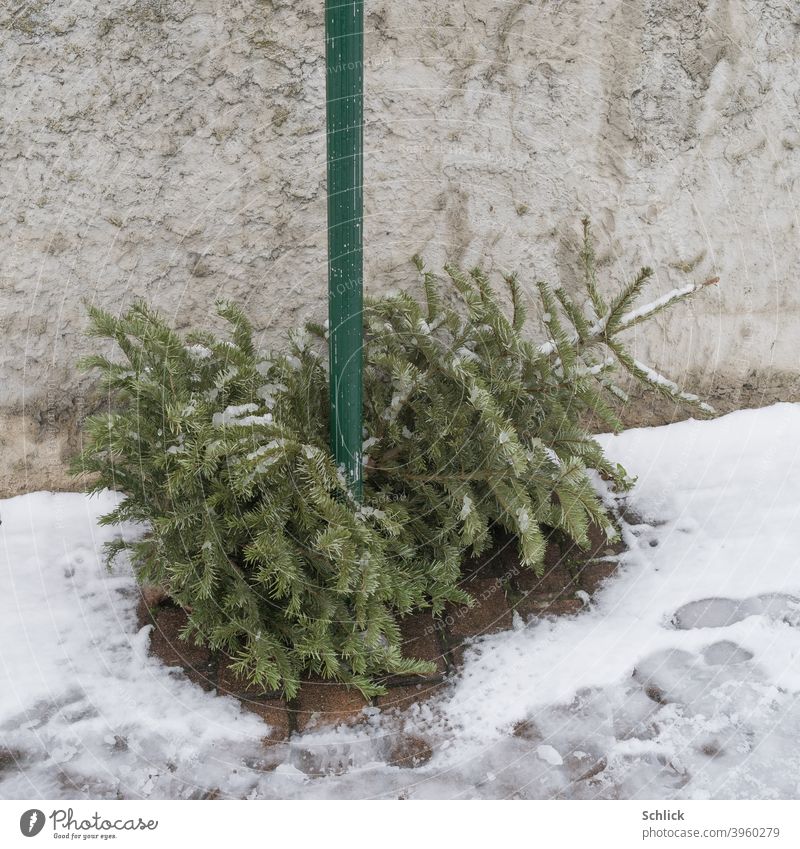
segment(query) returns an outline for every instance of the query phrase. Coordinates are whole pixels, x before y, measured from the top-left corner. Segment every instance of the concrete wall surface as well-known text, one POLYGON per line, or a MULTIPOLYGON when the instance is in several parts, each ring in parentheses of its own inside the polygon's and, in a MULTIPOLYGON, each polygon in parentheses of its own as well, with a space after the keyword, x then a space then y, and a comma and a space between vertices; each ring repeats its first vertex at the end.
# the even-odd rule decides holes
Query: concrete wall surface
MULTIPOLYGON (((800 307, 797 197, 800 171, 800 9, 795 0, 473 0, 366 0, 366 288, 373 293, 414 283, 409 257, 419 250, 433 267, 450 260, 517 272, 531 297, 540 276, 575 286, 575 250, 581 214, 593 216, 604 286, 612 287, 645 263, 658 271, 648 295, 717 273, 723 285, 652 325, 635 343, 640 354, 683 383, 731 406, 797 396, 800 307)), ((224 295, 246 304, 266 343, 275 341, 286 327, 325 314, 325 162, 322 0, 30 0, 0 4, 0 331, 0 494, 69 485, 63 471, 90 388, 74 361, 88 350, 84 300, 119 310, 141 294, 182 327, 205 325, 215 297, 224 295)))

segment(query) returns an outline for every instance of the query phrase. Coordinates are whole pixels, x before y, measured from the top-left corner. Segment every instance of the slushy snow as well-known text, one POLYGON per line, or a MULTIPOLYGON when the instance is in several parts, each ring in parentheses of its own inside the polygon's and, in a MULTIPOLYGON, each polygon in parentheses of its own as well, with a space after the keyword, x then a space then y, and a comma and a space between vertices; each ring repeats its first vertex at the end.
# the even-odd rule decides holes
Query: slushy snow
POLYGON ((309 732, 286 745, 264 749, 265 724, 232 699, 205 692, 148 654, 149 628, 138 629, 135 614, 137 591, 129 569, 122 565, 109 574, 100 561, 100 545, 115 534, 95 522, 117 496, 37 493, 1 501, 0 640, 0 798, 189 798, 213 791, 225 798, 409 797, 414 798, 797 798, 800 792, 800 405, 782 404, 701 423, 693 421, 599 438, 612 459, 639 479, 623 503, 628 551, 620 557, 619 571, 577 616, 516 622, 513 630, 474 641, 460 673, 445 694, 400 714, 369 709, 361 726, 309 732), (413 770, 387 766, 388 752, 406 732, 426 738, 435 753, 431 760, 413 770))

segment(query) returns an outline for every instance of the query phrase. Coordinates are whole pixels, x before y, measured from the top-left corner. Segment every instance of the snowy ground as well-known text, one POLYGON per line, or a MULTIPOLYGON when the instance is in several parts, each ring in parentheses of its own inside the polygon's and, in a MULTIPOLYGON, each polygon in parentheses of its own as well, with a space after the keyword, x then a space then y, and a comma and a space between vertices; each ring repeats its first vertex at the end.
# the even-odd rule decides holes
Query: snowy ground
POLYGON ((99 548, 112 533, 94 523, 113 498, 87 500, 81 495, 37 493, 0 502, 0 798, 189 797, 217 788, 222 797, 356 797, 797 798, 800 787, 800 405, 785 404, 702 423, 689 422, 602 438, 611 456, 640 478, 628 504, 644 521, 626 528, 629 546, 619 572, 581 616, 534 622, 476 642, 451 692, 402 719, 373 713, 360 728, 316 732, 269 752, 260 745, 266 727, 231 699, 207 694, 147 655, 148 629, 136 630, 134 581, 124 570, 109 576, 99 562, 99 548), (434 757, 413 771, 384 766, 380 760, 402 725, 432 742, 434 757))

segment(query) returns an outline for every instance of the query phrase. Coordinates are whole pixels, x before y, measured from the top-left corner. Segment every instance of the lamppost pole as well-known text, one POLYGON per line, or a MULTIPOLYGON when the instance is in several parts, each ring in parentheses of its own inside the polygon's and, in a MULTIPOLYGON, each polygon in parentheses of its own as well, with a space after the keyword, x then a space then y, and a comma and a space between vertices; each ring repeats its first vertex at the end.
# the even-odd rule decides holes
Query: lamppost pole
POLYGON ((325 0, 326 81, 328 261, 330 403, 330 446, 336 462, 343 467, 352 493, 359 502, 362 496, 362 447, 363 243, 363 0, 325 0))

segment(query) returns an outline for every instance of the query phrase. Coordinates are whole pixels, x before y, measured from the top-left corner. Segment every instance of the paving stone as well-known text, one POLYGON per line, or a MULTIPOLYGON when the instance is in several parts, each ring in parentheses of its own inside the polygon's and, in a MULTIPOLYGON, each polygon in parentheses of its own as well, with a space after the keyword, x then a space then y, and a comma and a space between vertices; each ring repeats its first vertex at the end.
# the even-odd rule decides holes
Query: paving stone
POLYGON ((383 711, 404 711, 414 704, 423 702, 433 697, 444 690, 448 683, 441 680, 430 680, 432 681, 391 688, 386 695, 377 697, 375 703, 383 711))
POLYGON ((543 741, 544 737, 537 724, 531 718, 517 722, 514 726, 512 732, 514 736, 534 743, 539 743, 543 741))
POLYGON ((434 618, 428 613, 421 613, 405 617, 399 623, 403 641, 402 648, 404 656, 432 662, 439 673, 445 673, 446 665, 437 627, 434 618))
POLYGON ((585 606, 584 602, 579 598, 575 597, 557 599, 546 607, 545 615, 554 616, 561 616, 574 615, 582 611, 585 606))
POLYGON ((152 611, 148 606, 143 598, 140 596, 137 602, 136 611, 137 621, 140 628, 146 625, 155 625, 155 618, 152 611))
POLYGON ((531 616, 573 615, 584 608, 584 601, 574 596, 575 588, 565 588, 562 592, 545 594, 532 592, 516 601, 514 607, 517 613, 525 619, 531 616))
POLYGON ((514 586, 520 592, 526 594, 531 592, 540 593, 551 593, 560 592, 573 585, 573 576, 564 563, 555 556, 548 556, 545 561, 544 570, 541 575, 537 575, 534 570, 522 566, 514 579, 514 586))
POLYGON ((303 682, 296 703, 293 707, 295 726, 298 732, 320 727, 341 724, 354 724, 365 720, 364 708, 370 704, 356 689, 340 684, 315 680, 303 682))
POLYGON ((207 690, 213 689, 215 682, 215 666, 211 652, 206 648, 180 638, 180 634, 188 621, 187 612, 175 607, 166 607, 156 610, 153 621, 154 626, 150 636, 150 651, 167 665, 182 667, 190 679, 207 690))
POLYGON ((243 757, 243 763, 247 768, 255 771, 267 773, 272 772, 283 763, 287 762, 291 755, 291 743, 287 740, 281 740, 268 736, 262 739, 262 747, 255 749, 251 749, 243 757))
POLYGON ((338 744, 326 742, 321 744, 300 739, 289 744, 288 759, 292 766, 309 776, 315 778, 344 775, 360 765, 374 760, 374 744, 370 741, 359 743, 354 741, 338 744))
POLYGON ((603 560, 590 562, 581 567, 577 581, 581 589, 585 590, 591 594, 595 593, 607 579, 614 575, 619 565, 614 561, 603 560))
POLYGON ((263 739, 264 745, 274 745, 288 740, 291 733, 289 706, 283 699, 264 699, 259 701, 252 700, 242 701, 242 706, 249 711, 258 715, 271 727, 263 739))
POLYGON ((517 537, 499 529, 494 532, 495 543, 490 550, 477 557, 469 557, 462 566, 462 573, 469 580, 473 578, 500 578, 507 581, 519 567, 517 537))
POLYGON ((403 768, 416 768, 424 765, 433 757, 433 751, 429 743, 422 737, 415 735, 401 735, 391 744, 387 758, 388 764, 403 768))
POLYGON ((565 756, 564 763, 569 775, 571 781, 589 781, 597 776, 605 770, 608 764, 606 758, 602 756, 589 755, 582 753, 583 757, 579 756, 574 753, 570 753, 565 756))
POLYGON ((0 746, 0 773, 16 771, 20 769, 24 756, 21 751, 14 749, 0 746))
POLYGON ((624 546, 621 542, 613 543, 609 541, 603 529, 596 525, 590 525, 588 533, 590 541, 590 547, 582 552, 580 556, 581 560, 589 559, 617 554, 624 550, 624 546))
POLYGON ((457 670, 463 667, 464 657, 469 646, 469 640, 454 645, 449 649, 448 654, 449 662, 451 667, 457 670))
POLYGON ((168 595, 165 589, 159 585, 147 584, 140 585, 140 591, 142 599, 148 608, 154 608, 167 601, 168 595))
POLYGON ((543 585, 537 585, 533 579, 528 586, 523 585, 512 597, 512 606, 519 612, 524 614, 529 609, 534 610, 548 605, 560 599, 574 596, 576 588, 572 582, 564 583, 554 580, 543 585))
POLYGON ((261 701, 265 699, 273 700, 280 698, 280 694, 273 691, 268 691, 261 687, 250 685, 247 680, 238 676, 231 666, 233 659, 227 655, 221 653, 218 657, 218 670, 216 683, 218 692, 222 695, 230 695, 245 701, 261 701))
POLYGON ((512 624, 512 612, 505 588, 499 579, 479 577, 463 583, 463 587, 475 598, 476 604, 472 607, 448 605, 444 622, 450 638, 455 644, 465 638, 490 634, 509 629, 512 624))

